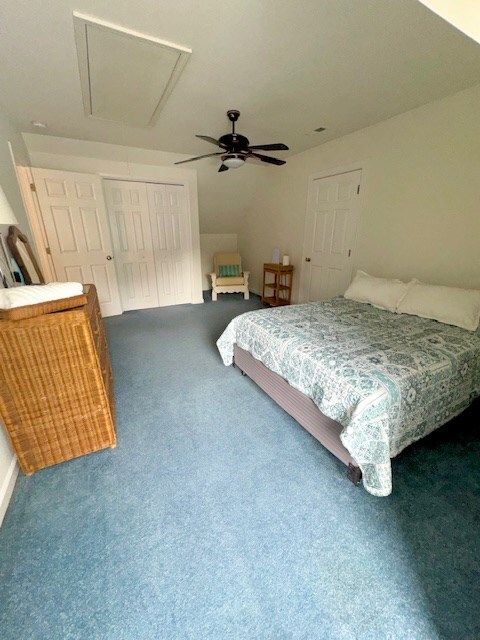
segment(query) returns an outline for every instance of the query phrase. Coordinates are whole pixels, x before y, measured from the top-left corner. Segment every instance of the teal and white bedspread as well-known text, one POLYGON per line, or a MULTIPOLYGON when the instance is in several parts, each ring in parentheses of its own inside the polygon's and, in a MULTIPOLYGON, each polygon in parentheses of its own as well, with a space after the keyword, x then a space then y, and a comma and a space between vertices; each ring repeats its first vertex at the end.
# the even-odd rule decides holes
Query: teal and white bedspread
POLYGON ((246 313, 233 319, 219 339, 217 345, 225 365, 232 364, 235 343, 312 399, 323 413, 343 425, 341 441, 362 469, 364 487, 373 495, 384 496, 391 494, 392 485, 390 460, 407 446, 439 427, 461 412, 480 395, 480 329, 473 332, 413 316, 396 314, 342 298, 328 301, 289 306, 246 313))

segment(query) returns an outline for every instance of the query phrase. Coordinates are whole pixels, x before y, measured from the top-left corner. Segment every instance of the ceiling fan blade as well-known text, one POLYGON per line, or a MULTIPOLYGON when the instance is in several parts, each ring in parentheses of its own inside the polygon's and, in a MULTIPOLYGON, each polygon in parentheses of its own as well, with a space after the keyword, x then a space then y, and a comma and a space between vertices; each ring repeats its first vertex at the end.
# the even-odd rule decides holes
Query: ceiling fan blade
POLYGON ((282 165, 286 163, 286 161, 256 153, 251 153, 249 155, 257 158, 264 162, 276 165, 282 165))
POLYGON ((218 153, 213 153, 195 157, 185 160, 176 162, 173 164, 181 164, 186 163, 200 159, 204 158, 211 157, 224 154, 222 153, 224 152, 216 152, 218 153))
POLYGON ((200 135, 196 135, 196 137, 209 142, 221 148, 226 148, 226 145, 222 143, 218 140, 210 136, 200 135))
POLYGON ((256 150, 264 150, 268 151, 272 150, 289 150, 289 147, 282 143, 273 143, 271 144, 259 145, 249 146, 249 149, 256 150))
POLYGON ((226 165, 222 164, 219 169, 218 172, 223 172, 228 170, 229 169, 226 165))

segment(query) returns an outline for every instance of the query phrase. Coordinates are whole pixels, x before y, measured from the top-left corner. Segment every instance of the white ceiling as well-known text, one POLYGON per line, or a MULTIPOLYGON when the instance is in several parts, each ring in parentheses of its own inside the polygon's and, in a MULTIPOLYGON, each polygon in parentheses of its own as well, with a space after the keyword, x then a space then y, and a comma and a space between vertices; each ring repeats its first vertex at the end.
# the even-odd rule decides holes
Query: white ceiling
POLYGON ((193 137, 197 133, 217 137, 231 130, 224 111, 234 107, 243 113, 236 129, 249 137, 251 143, 285 142, 292 150, 282 156, 296 153, 465 88, 480 83, 480 47, 416 0, 225 0, 2 0, 0 8, 0 101, 6 112, 16 119, 23 131, 39 132, 31 126, 32 119, 49 123, 45 134, 193 154, 214 152, 216 148, 193 137), (72 14, 74 10, 193 49, 192 56, 153 128, 137 128, 89 119, 84 114, 75 45, 72 14), (328 128, 324 133, 313 133, 319 125, 328 128))

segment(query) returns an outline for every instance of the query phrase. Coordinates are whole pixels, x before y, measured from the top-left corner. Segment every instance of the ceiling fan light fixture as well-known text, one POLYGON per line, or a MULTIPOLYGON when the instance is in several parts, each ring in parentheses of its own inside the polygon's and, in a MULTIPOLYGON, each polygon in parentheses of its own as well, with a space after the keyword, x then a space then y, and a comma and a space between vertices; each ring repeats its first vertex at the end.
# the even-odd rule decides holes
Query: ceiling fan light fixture
POLYGON ((246 159, 244 155, 240 154, 230 154, 222 156, 221 158, 224 165, 231 169, 235 169, 241 167, 244 163, 246 159))

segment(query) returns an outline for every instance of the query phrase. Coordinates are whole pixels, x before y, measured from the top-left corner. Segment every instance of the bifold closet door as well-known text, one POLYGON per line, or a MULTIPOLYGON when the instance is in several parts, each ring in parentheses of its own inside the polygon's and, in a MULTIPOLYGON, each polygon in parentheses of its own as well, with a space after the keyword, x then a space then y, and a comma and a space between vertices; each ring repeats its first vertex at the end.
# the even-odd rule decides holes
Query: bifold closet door
POLYGON ((146 186, 149 205, 153 245, 154 249, 159 301, 160 306, 174 305, 191 302, 191 272, 192 246, 190 228, 190 220, 185 190, 183 185, 159 184, 148 183, 146 186))
POLYGON ((124 310, 131 310, 155 307, 159 306, 156 276, 146 184, 141 182, 109 180, 104 180, 104 186, 112 236, 117 273, 122 304, 124 310))

